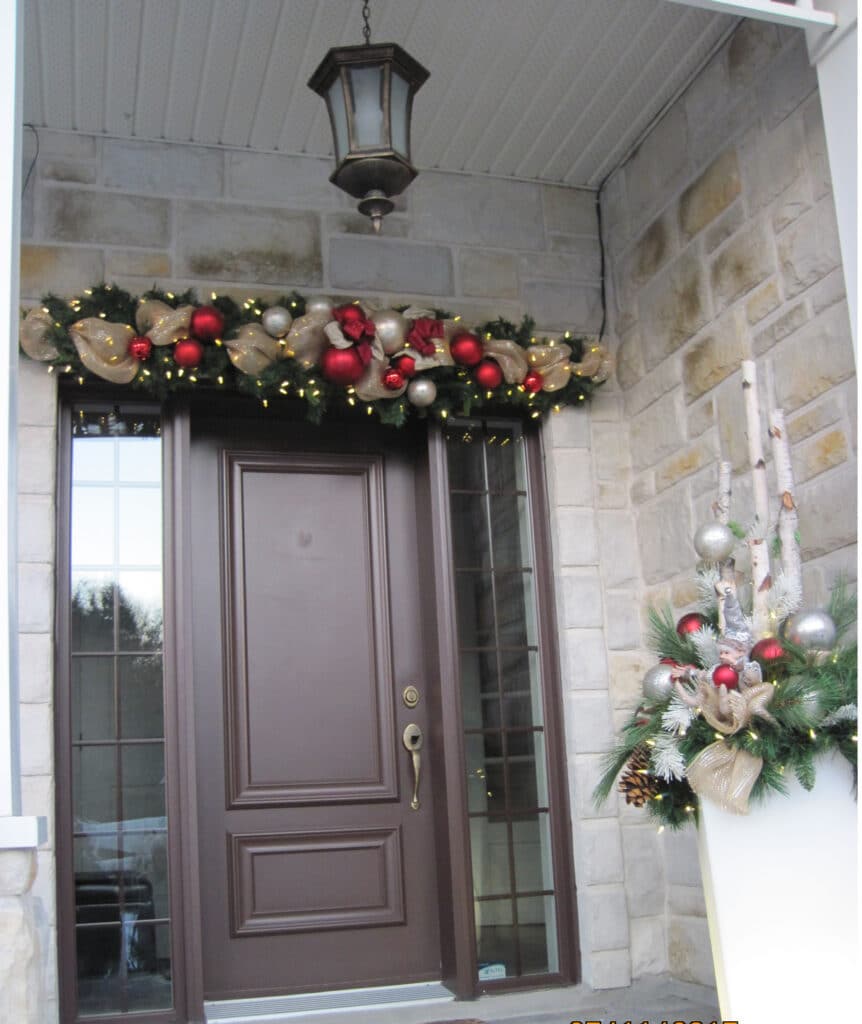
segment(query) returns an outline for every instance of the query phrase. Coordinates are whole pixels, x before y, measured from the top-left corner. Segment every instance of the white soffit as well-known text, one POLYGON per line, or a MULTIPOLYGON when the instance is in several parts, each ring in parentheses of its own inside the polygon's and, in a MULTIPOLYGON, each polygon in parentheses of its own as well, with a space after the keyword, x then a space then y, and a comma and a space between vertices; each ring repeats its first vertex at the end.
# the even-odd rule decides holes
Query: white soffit
MULTIPOLYGON (((675 97, 736 23, 736 18, 661 0, 371 0, 372 41, 397 41, 432 72, 415 102, 413 152, 419 168, 484 173, 594 188, 618 164, 666 104, 675 97)), ((360 0, 22 0, 26 15, 24 121, 38 127, 155 141, 165 140, 319 156, 332 155, 325 104, 306 87, 309 76, 330 46, 361 43, 360 0)))

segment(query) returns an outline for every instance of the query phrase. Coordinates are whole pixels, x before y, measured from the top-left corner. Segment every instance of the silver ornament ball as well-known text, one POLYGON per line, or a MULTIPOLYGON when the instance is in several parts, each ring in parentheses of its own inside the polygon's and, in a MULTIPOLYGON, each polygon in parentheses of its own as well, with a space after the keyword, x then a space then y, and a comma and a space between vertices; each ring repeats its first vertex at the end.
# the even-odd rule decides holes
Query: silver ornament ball
POLYGON ((373 312, 370 318, 375 325, 377 336, 381 343, 385 354, 392 355, 405 347, 405 340, 407 328, 407 321, 405 317, 391 309, 373 312))
POLYGON ((273 306, 266 309, 262 314, 261 321, 263 327, 267 334, 274 338, 283 338, 288 332, 293 320, 292 314, 285 308, 281 306, 273 306))
POLYGON ((696 551, 703 560, 711 562, 721 562, 729 557, 736 543, 736 539, 729 527, 719 522, 712 522, 699 527, 694 536, 693 543, 696 551))
POLYGON ((435 384, 432 380, 425 378, 418 378, 411 381, 408 387, 407 394, 408 399, 415 407, 422 408, 430 406, 435 400, 437 393, 437 389, 435 384))
POLYGON ((835 644, 837 639, 837 631, 834 621, 826 612, 818 610, 797 612, 789 617, 782 625, 781 633, 788 641, 809 651, 831 651, 835 644))
POLYGON ((306 300, 306 314, 323 314, 331 318, 333 306, 331 300, 322 296, 312 297, 306 300))
POLYGON ((665 664, 658 664, 647 671, 643 681, 643 692, 645 697, 652 701, 661 701, 665 699, 671 694, 673 686, 671 674, 672 666, 665 664))

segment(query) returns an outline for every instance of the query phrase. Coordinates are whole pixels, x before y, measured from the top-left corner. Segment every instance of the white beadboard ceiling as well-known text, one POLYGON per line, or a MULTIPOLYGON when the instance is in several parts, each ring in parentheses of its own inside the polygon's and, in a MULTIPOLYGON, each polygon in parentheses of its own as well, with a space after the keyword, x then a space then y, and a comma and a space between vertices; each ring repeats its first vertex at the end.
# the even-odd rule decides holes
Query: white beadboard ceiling
MULTIPOLYGON (((371 0, 372 41, 397 41, 431 71, 430 78, 415 98, 413 156, 419 169, 477 172, 594 188, 620 162, 666 104, 674 98, 731 29, 736 19, 660 0, 371 0)), ((325 103, 307 88, 307 79, 330 46, 361 43, 361 0, 25 0, 24 120, 33 126, 147 140, 165 140, 297 154, 332 156, 325 103)))

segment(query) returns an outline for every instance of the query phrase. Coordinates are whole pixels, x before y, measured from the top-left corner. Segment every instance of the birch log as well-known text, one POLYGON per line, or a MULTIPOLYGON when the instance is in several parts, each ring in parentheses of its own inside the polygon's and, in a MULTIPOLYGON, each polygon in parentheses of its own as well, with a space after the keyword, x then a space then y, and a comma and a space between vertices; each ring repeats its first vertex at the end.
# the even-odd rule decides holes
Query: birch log
POLYGON ((747 426, 749 457, 751 466, 755 508, 755 518, 748 544, 751 556, 753 629, 756 640, 767 634, 769 625, 767 592, 771 584, 767 535, 769 522, 769 501, 766 468, 761 435, 759 403, 755 362, 747 360, 742 362, 742 383, 747 426))
POLYGON ((784 418, 783 410, 777 409, 770 414, 770 433, 777 480, 777 490, 779 501, 778 524, 778 534, 781 545, 781 561, 784 574, 789 585, 801 591, 801 553, 797 538, 798 514, 795 499, 795 487, 790 452, 790 446, 784 418))
MULTIPOLYGON (((719 466, 719 482, 717 499, 713 506, 716 520, 724 525, 728 525, 730 518, 731 484, 732 466, 729 461, 720 461, 719 466)), ((729 588, 735 591, 735 562, 733 558, 728 558, 719 564, 719 579, 716 586, 717 596, 719 633, 723 634, 725 626, 725 617, 724 613, 725 597, 729 588)))

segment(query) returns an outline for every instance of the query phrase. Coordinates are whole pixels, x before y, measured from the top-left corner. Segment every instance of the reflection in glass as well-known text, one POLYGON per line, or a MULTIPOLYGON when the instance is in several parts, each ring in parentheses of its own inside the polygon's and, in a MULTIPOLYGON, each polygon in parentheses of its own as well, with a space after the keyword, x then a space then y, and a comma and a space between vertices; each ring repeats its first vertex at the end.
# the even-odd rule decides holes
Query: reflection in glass
POLYGON ((539 896, 537 897, 522 898, 517 901, 518 931, 523 974, 547 973, 558 970, 555 931, 554 896, 539 896))
POLYGON ((170 976, 169 887, 165 793, 162 628, 161 444, 158 418, 151 414, 114 410, 75 410, 72 447, 71 612, 72 801, 73 805, 77 969, 79 1013, 90 1015, 170 1008, 173 1000, 170 976))

